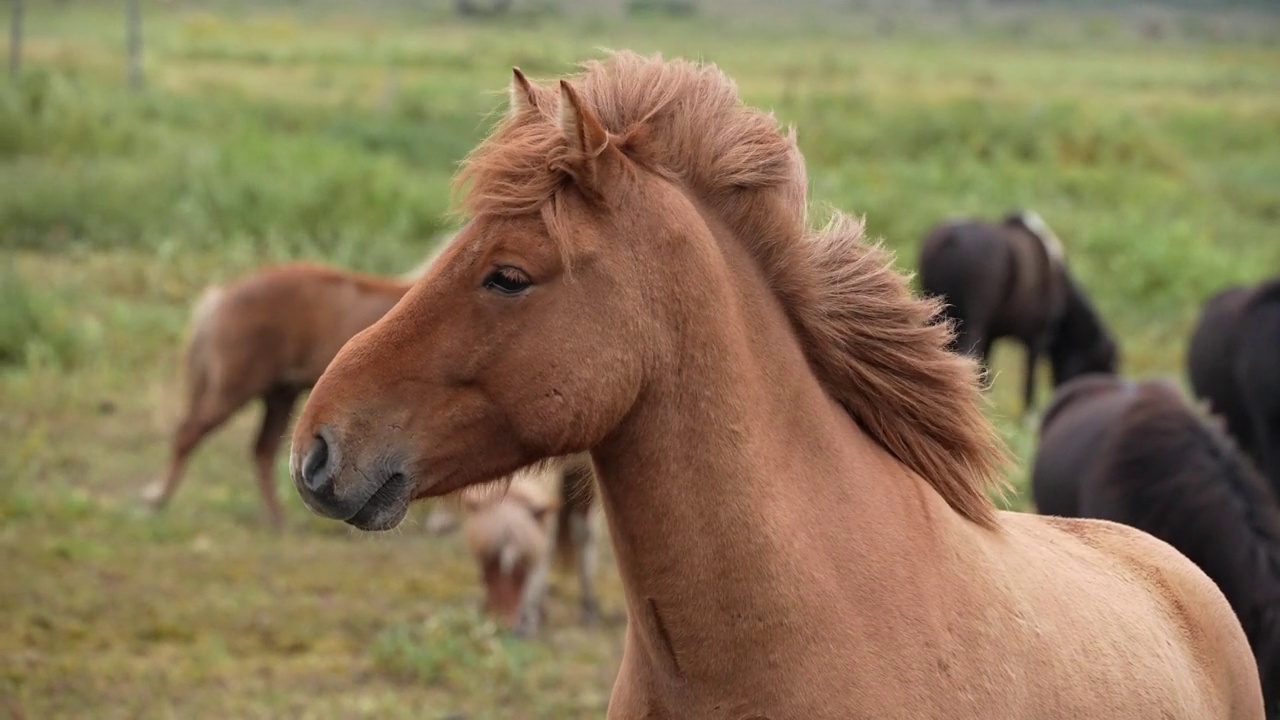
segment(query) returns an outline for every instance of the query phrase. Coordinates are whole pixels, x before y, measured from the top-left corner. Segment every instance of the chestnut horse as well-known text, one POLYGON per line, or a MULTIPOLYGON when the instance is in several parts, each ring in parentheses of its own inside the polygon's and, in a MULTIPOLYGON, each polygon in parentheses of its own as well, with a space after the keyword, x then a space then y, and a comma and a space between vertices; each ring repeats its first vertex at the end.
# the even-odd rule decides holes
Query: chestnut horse
POLYGON ((1060 241, 1037 213, 1025 211, 1011 214, 999 223, 970 220, 950 220, 937 225, 926 235, 919 256, 921 290, 927 295, 939 297, 944 303, 944 311, 957 327, 954 349, 979 359, 984 369, 988 368, 993 341, 1007 336, 1016 339, 1026 347, 1023 415, 1035 406, 1036 372, 1042 354, 1049 358, 1054 386, 1089 372, 1117 372, 1118 358, 1117 346, 1094 307, 1068 269, 1060 241))
POLYGON ((1063 385, 1044 416, 1032 484, 1040 511, 1111 520, 1136 527, 1172 544, 1213 578, 1237 613, 1256 657, 1269 716, 1280 714, 1280 505, 1254 467, 1223 431, 1185 402, 1173 383, 1162 380, 1130 382, 1112 376, 1092 375, 1063 385))
POLYGON ((1195 395, 1208 400, 1211 411, 1222 416, 1228 429, 1240 445, 1258 464, 1268 478, 1274 491, 1280 497, 1280 278, 1275 278, 1252 287, 1234 287, 1223 290, 1206 300, 1190 339, 1187 360, 1189 378, 1195 395))
POLYGON ((167 474, 146 487, 143 494, 156 510, 164 508, 178 486, 187 459, 201 441, 253 398, 260 398, 266 410, 252 451, 260 491, 270 525, 279 530, 284 518, 275 492, 274 461, 298 395, 313 385, 341 347, 358 332, 371 325, 398 302, 430 260, 430 256, 419 269, 401 279, 383 278, 311 263, 292 263, 269 267, 225 285, 208 288, 194 307, 185 353, 187 398, 185 414, 174 434, 167 474))
POLYGON ((588 455, 580 454, 515 474, 504 494, 496 499, 488 493, 470 494, 464 500, 463 532, 468 546, 480 569, 486 593, 486 611, 507 624, 519 635, 530 636, 538 631, 545 613, 545 602, 553 556, 565 563, 573 563, 580 582, 580 599, 583 624, 594 625, 600 614, 595 588, 598 550, 591 515, 594 504, 594 476, 588 455))
POLYGON ((1007 454, 983 408, 974 361, 946 349, 951 338, 936 301, 916 297, 883 250, 861 239, 862 226, 840 215, 825 231, 806 231, 806 170, 792 133, 780 133, 772 116, 741 104, 733 83, 714 67, 620 53, 551 90, 515 73, 510 114, 468 159, 460 175, 468 224, 396 308, 346 346, 318 382, 295 429, 290 474, 311 510, 369 531, 396 527, 413 499, 448 494, 550 457, 589 452, 623 585, 628 621, 624 653, 608 711, 612 718, 1261 718, 1262 702, 1256 667, 1240 624, 1212 580, 1168 544, 1121 524, 998 512, 987 492, 1007 454))

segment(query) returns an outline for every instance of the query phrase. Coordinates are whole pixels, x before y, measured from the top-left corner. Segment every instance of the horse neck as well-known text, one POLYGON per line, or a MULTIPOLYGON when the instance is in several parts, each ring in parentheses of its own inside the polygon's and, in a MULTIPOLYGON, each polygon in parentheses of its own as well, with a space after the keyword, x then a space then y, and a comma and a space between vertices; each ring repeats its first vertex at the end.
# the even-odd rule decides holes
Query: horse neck
MULTIPOLYGON (((719 233, 733 288, 710 289, 711 283, 673 283, 674 302, 688 312, 673 367, 654 376, 626 420, 593 451, 616 556, 628 600, 632 632, 652 665, 678 677, 703 677, 763 648, 823 641, 805 634, 861 616, 883 618, 921 601, 903 595, 929 575, 930 558, 940 555, 942 518, 959 519, 936 492, 872 441, 824 390, 810 369, 784 311, 744 249, 719 233)), ((713 270, 693 276, 711 278, 723 275, 713 270)))

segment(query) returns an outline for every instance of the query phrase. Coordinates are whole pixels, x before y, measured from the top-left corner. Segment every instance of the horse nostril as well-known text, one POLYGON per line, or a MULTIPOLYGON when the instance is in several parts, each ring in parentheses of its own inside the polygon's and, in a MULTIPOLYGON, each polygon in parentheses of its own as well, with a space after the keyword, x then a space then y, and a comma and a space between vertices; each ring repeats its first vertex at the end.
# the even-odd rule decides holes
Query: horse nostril
POLYGON ((327 443, 321 435, 316 435, 310 448, 303 462, 302 471, 302 479, 305 486, 313 492, 320 492, 330 486, 332 475, 329 465, 329 448, 327 443))

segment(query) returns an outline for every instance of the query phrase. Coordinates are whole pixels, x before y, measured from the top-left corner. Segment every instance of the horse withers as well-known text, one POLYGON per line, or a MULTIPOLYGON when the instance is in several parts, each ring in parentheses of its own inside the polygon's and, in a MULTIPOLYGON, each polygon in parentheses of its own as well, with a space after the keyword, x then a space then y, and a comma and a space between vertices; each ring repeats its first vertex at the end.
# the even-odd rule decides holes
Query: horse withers
POLYGON ((1141 529, 1171 544, 1205 571, 1223 592, 1241 622, 1256 658, 1269 716, 1280 716, 1280 505, 1261 476, 1226 433, 1184 401, 1175 386, 1164 380, 1133 382, 1095 374, 1066 383, 1058 392, 1044 416, 1031 483, 1040 513, 1111 520, 1141 529))
POLYGON ((397 303, 412 284, 408 278, 384 278, 312 263, 291 263, 269 267, 232 282, 207 289, 193 309, 183 361, 187 388, 185 412, 174 433, 167 473, 144 488, 144 496, 155 510, 164 509, 180 482, 187 459, 203 439, 254 398, 260 398, 265 409, 252 451, 259 489, 269 524, 279 530, 284 518, 275 490, 274 461, 298 395, 313 385, 342 346, 357 333, 373 324, 397 303))
POLYGON ((1274 492, 1280 495, 1280 277, 1252 286, 1227 288, 1210 297, 1204 304, 1190 339, 1187 357, 1188 376, 1195 395, 1208 401, 1211 411, 1223 418, 1229 431, 1241 446, 1257 463, 1267 477, 1274 492))
POLYGON ((987 369, 994 341, 1008 336, 1025 345, 1024 414, 1035 405, 1036 372, 1041 356, 1048 355, 1054 386, 1089 372, 1116 372, 1119 359, 1116 344, 1082 288, 1068 270, 1061 242, 1040 216, 1030 210, 1010 214, 999 223, 965 219, 950 220, 937 225, 925 236, 918 259, 922 292, 943 299, 945 313, 958 329, 953 349, 979 359, 987 369))
POLYGON ((610 718, 1161 718, 1258 720, 1263 708, 1255 660, 1229 602, 1206 574, 1165 542, 1122 524, 998 511, 988 494, 1008 454, 984 410, 975 362, 949 350, 950 325, 936 320, 939 302, 916 296, 882 248, 863 239, 861 223, 839 214, 826 229, 808 229, 805 165, 792 133, 780 132, 773 116, 742 104, 732 82, 712 66, 619 53, 550 88, 514 74, 511 110, 462 167, 463 209, 471 220, 399 305, 345 347, 317 383, 294 430, 290 471, 296 490, 314 512, 369 531, 395 528, 415 499, 446 495, 552 457, 589 453, 625 597, 627 637, 609 708, 610 718))

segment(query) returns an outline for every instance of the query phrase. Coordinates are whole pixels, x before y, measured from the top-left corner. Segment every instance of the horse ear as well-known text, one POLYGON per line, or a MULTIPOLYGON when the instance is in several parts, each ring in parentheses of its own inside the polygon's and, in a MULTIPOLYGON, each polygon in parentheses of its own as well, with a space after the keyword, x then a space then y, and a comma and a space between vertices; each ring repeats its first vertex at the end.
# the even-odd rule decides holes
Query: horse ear
POLYGON ((560 85, 561 94, 559 109, 559 118, 561 130, 567 142, 569 153, 556 165, 571 176, 580 189, 598 198, 605 196, 603 190, 609 183, 608 177, 617 166, 615 157, 605 151, 610 149, 610 136, 593 111, 583 103, 576 90, 568 82, 561 80, 560 85))
POLYGON ((509 114, 514 117, 519 115, 529 110, 538 110, 538 101, 536 91, 531 83, 518 67, 513 67, 513 77, 510 89, 510 101, 509 114))
POLYGON ((583 104, 576 90, 566 80, 560 80, 561 97, 559 116, 561 128, 572 150, 583 155, 589 160, 598 156, 608 143, 608 133, 593 112, 583 104))

